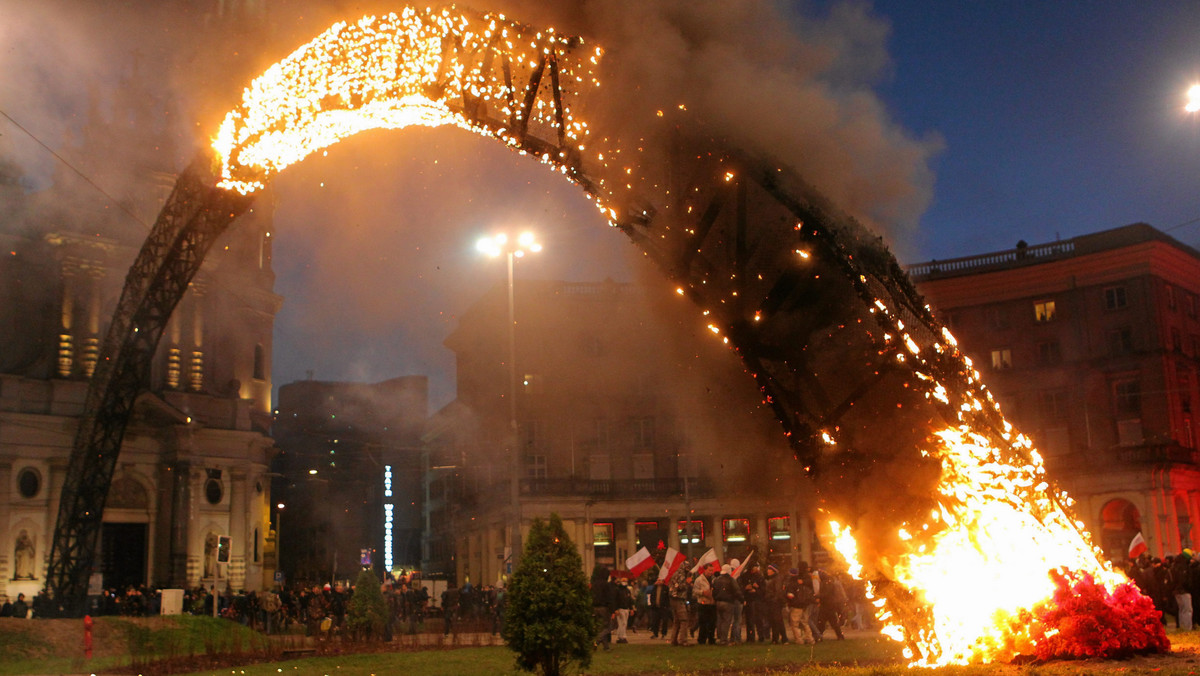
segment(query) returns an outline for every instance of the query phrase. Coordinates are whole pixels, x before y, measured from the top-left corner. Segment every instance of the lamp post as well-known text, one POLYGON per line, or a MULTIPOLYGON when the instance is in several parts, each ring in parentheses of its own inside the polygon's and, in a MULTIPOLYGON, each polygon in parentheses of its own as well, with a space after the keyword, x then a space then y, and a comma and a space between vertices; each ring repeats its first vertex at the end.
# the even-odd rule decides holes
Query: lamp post
POLYGON ((517 384, 515 333, 514 268, 514 259, 523 257, 528 253, 537 253, 543 249, 532 232, 525 232, 512 240, 504 233, 482 238, 476 244, 477 250, 493 258, 505 253, 507 262, 508 338, 509 426, 508 442, 510 447, 510 552, 508 574, 513 571, 522 547, 520 495, 519 485, 520 475, 520 455, 518 439, 517 406, 516 402, 517 384))
POLYGON ((1187 101, 1184 107, 1184 110, 1189 113, 1195 113, 1200 111, 1200 84, 1189 87, 1186 93, 1187 101))

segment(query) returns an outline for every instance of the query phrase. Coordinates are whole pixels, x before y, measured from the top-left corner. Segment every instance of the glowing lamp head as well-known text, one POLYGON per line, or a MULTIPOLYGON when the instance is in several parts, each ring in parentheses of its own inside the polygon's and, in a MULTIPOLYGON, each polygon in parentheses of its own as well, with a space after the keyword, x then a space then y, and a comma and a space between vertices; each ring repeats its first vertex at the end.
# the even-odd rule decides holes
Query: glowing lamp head
POLYGON ((537 240, 533 232, 525 232, 517 237, 515 241, 510 241, 506 234, 501 233, 491 237, 483 237, 476 242, 476 250, 490 257, 497 257, 506 253, 511 254, 516 258, 522 258, 528 253, 536 253, 541 251, 543 247, 537 240))
POLYGON ((1185 105, 1185 112, 1194 113, 1200 111, 1200 84, 1191 86, 1186 92, 1187 102, 1185 105))

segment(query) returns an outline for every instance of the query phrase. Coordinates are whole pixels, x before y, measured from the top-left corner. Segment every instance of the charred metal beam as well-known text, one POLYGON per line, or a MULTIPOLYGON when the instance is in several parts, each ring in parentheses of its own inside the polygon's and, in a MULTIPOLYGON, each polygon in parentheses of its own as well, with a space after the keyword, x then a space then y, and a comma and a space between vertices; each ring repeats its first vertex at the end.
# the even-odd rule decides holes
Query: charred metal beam
POLYGON ((251 204, 252 198, 214 187, 210 158, 200 157, 183 172, 131 268, 88 389, 85 406, 67 468, 51 549, 46 586, 58 608, 66 615, 77 616, 84 611, 89 578, 92 573, 106 499, 127 424, 136 399, 148 386, 152 357, 171 314, 202 263, 209 248, 226 227, 251 204))

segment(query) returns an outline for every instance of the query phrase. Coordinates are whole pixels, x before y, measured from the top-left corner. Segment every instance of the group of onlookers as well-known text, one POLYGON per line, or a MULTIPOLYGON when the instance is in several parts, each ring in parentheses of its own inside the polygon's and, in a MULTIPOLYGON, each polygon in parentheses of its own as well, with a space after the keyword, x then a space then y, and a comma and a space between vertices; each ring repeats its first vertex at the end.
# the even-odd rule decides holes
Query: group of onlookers
POLYGON ((1164 624, 1168 621, 1167 616, 1174 616, 1176 628, 1186 631, 1193 630, 1193 600, 1200 595, 1200 562, 1191 549, 1185 549, 1178 554, 1159 558, 1143 553, 1134 560, 1127 562, 1124 569, 1126 574, 1153 603, 1162 614, 1164 624))
POLYGON ((637 627, 648 628, 652 638, 669 638, 672 645, 709 644, 725 645, 745 642, 812 643, 821 640, 829 629, 839 639, 844 638, 843 626, 848 623, 861 630, 869 620, 862 584, 846 576, 814 568, 803 562, 783 573, 774 564, 763 567, 752 561, 742 568, 735 558, 729 564, 692 571, 691 561, 681 566, 670 580, 658 580, 654 570, 640 587, 615 578, 603 565, 594 570, 591 582, 594 615, 601 626, 596 642, 606 650, 611 642, 627 643, 627 631, 637 627))

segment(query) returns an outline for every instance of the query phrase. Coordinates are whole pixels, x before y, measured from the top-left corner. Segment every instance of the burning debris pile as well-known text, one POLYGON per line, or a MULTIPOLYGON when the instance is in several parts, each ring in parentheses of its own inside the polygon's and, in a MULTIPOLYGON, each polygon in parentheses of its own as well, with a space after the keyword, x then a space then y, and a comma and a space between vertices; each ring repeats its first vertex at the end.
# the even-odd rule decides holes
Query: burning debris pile
MULTIPOLYGON (((1112 658, 1170 650, 1158 612, 1137 587, 1103 558, 1081 523, 1071 513, 1071 498, 1048 483, 1039 453, 1004 420, 966 358, 957 353, 952 336, 944 330, 944 341, 933 346, 940 357, 925 363, 935 369, 958 362, 957 374, 966 377, 952 390, 917 369, 926 396, 945 410, 957 410, 957 425, 932 434, 923 455, 940 469, 926 517, 902 522, 889 545, 877 549, 867 579, 876 578, 871 590, 887 635, 905 644, 905 654, 916 667, 1032 659, 1112 658)), ((833 520, 836 547, 858 577, 864 569, 852 531, 833 520)), ((901 334, 917 361, 923 353, 906 334, 901 334)))

